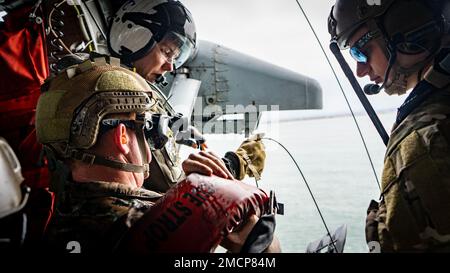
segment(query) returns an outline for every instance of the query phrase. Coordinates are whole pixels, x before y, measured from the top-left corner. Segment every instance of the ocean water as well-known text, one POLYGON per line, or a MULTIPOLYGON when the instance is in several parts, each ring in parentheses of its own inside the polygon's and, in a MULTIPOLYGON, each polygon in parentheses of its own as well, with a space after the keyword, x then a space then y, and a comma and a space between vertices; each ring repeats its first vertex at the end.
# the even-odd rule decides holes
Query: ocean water
MULTIPOLYGON (((364 233, 366 210, 371 199, 379 200, 379 190, 375 176, 354 122, 351 116, 341 116, 341 117, 300 120, 294 118, 277 122, 261 123, 260 128, 266 136, 276 139, 288 149, 299 165, 308 182, 330 231, 334 230, 343 224, 347 224, 347 236, 344 252, 368 252, 364 233)), ((275 191, 278 201, 284 203, 286 214, 277 216, 277 224, 276 233, 281 243, 283 252, 297 253, 305 252, 307 244, 326 235, 326 230, 315 207, 311 197, 295 165, 285 150, 272 141, 264 140, 267 155, 265 167, 262 178, 258 183, 261 188, 275 191)), ((382 167, 385 147, 368 117, 363 115, 356 117, 363 134, 379 180, 382 167)), ((209 148, 222 156, 227 150, 235 150, 244 138, 244 135, 207 135, 209 148)), ((379 116, 388 133, 395 117, 394 111, 379 116)), ((247 178, 245 182, 255 185, 254 179, 247 178)), ((192 151, 184 149, 181 154, 186 155, 192 151)))

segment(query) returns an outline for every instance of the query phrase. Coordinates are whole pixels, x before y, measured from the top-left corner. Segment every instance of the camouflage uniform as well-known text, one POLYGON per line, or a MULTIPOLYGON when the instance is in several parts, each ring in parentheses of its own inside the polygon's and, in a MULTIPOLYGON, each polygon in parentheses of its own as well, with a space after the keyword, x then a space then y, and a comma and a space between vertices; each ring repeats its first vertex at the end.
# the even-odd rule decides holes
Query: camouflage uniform
POLYGON ((160 198, 160 194, 140 188, 132 188, 123 184, 106 182, 95 182, 83 183, 67 182, 64 197, 58 205, 46 233, 46 241, 51 251, 57 251, 58 253, 69 252, 67 244, 72 241, 79 242, 81 249, 81 253, 98 253, 106 251, 110 252, 114 247, 126 230, 138 220, 143 214, 147 210, 160 198))
POLYGON ((400 122, 395 124, 389 141, 385 158, 382 179, 382 200, 378 208, 372 203, 368 213, 366 235, 368 241, 380 241, 381 251, 387 252, 394 251, 450 251, 450 245, 450 81, 450 76, 441 73, 438 82, 436 77, 431 77, 432 73, 428 73, 427 83, 421 82, 421 85, 432 83, 431 90, 421 90, 419 95, 426 95, 425 99, 416 107, 400 122))
MULTIPOLYGON (((171 187, 184 178, 184 173, 181 167, 181 160, 179 154, 179 144, 176 143, 174 135, 173 134, 169 136, 169 140, 163 148, 158 150, 151 147, 152 159, 150 166, 150 170, 151 176, 147 179, 145 181, 144 187, 148 189, 160 192, 166 192, 171 187)), ((154 92, 157 102, 151 110, 155 113, 172 116, 175 112, 166 101, 167 100, 160 90, 153 84, 149 83, 154 92)))

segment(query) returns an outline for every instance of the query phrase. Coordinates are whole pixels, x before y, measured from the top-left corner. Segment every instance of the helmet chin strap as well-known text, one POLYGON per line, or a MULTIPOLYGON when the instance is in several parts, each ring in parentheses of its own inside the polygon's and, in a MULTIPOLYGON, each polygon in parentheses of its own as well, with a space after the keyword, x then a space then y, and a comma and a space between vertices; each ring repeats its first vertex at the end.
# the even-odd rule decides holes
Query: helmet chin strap
POLYGON ((376 31, 381 33, 380 37, 376 38, 375 40, 382 49, 386 57, 389 61, 384 76, 384 81, 381 87, 379 87, 376 93, 383 89, 389 95, 397 94, 401 95, 407 92, 407 85, 409 77, 415 73, 417 73, 427 64, 431 62, 441 47, 439 45, 430 50, 430 55, 424 60, 415 64, 411 67, 407 68, 400 66, 397 61, 397 42, 395 38, 393 41, 388 41, 382 37, 386 35, 382 28, 378 26, 377 20, 372 19, 366 22, 366 24, 370 31, 376 31), (389 80, 389 75, 393 74, 392 80, 389 80))
POLYGON ((384 87, 384 91, 389 95, 397 94, 400 95, 406 93, 407 83, 407 77, 404 73, 400 73, 395 64, 397 56, 396 50, 391 50, 391 46, 389 49, 389 59, 388 66, 384 75, 384 81, 381 88, 384 87), (390 81, 389 78, 392 70, 394 73, 393 80, 390 81))
POLYGON ((141 161, 143 165, 141 166, 145 167, 144 170, 144 178, 147 178, 149 175, 149 164, 145 163, 148 159, 148 152, 145 144, 146 140, 144 133, 144 121, 138 118, 135 122, 141 126, 137 127, 142 129, 140 129, 136 130, 136 133, 138 145, 141 153, 141 161))
POLYGON ((128 172, 138 173, 142 173, 147 174, 149 169, 149 164, 138 165, 129 163, 124 163, 119 161, 108 159, 102 156, 97 155, 80 150, 73 149, 75 150, 71 150, 69 157, 72 159, 77 160, 89 165, 99 165, 108 167, 128 172))
POLYGON ((384 74, 384 80, 381 86, 380 86, 377 84, 369 84, 365 85, 364 90, 364 92, 368 95, 372 95, 377 94, 387 85, 388 77, 395 61, 396 56, 394 55, 390 55, 389 59, 388 66, 384 74))
POLYGON ((394 60, 391 65, 391 59, 389 63, 392 68, 393 73, 393 80, 388 83, 389 74, 385 75, 385 91, 389 95, 397 94, 400 95, 406 93, 408 86, 407 86, 409 78, 422 70, 425 66, 431 62, 436 55, 436 53, 432 53, 424 60, 419 62, 408 68, 403 67, 399 65, 394 60))

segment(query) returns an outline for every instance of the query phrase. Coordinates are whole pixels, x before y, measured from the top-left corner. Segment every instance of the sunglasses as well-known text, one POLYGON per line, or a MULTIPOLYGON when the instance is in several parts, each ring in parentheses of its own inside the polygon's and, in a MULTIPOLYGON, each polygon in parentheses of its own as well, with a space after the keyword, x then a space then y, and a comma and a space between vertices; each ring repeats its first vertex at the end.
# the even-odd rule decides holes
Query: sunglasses
POLYGON ((377 31, 369 31, 360 38, 350 49, 350 54, 354 60, 360 63, 366 64, 368 62, 368 58, 367 54, 362 51, 362 50, 370 41, 379 36, 379 32, 377 31))
POLYGON ((129 128, 133 130, 139 129, 143 129, 145 134, 147 135, 149 131, 153 128, 153 123, 152 121, 147 119, 143 119, 139 121, 131 120, 130 120, 108 119, 105 119, 101 121, 100 127, 100 131, 99 135, 104 133, 108 130, 116 127, 120 124, 124 124, 127 128, 129 128))

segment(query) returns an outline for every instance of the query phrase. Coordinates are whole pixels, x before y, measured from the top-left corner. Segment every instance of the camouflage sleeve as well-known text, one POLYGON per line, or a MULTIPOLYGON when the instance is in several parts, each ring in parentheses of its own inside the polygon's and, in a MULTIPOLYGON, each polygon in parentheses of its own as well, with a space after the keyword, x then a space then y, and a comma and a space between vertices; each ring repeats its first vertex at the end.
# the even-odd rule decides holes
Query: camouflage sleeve
POLYGON ((450 242, 450 140, 450 122, 444 115, 431 121, 429 125, 410 133, 393 147, 392 151, 385 159, 382 181, 382 189, 383 203, 377 213, 378 227, 378 233, 381 245, 382 251, 413 251, 438 250, 447 247, 450 242))

